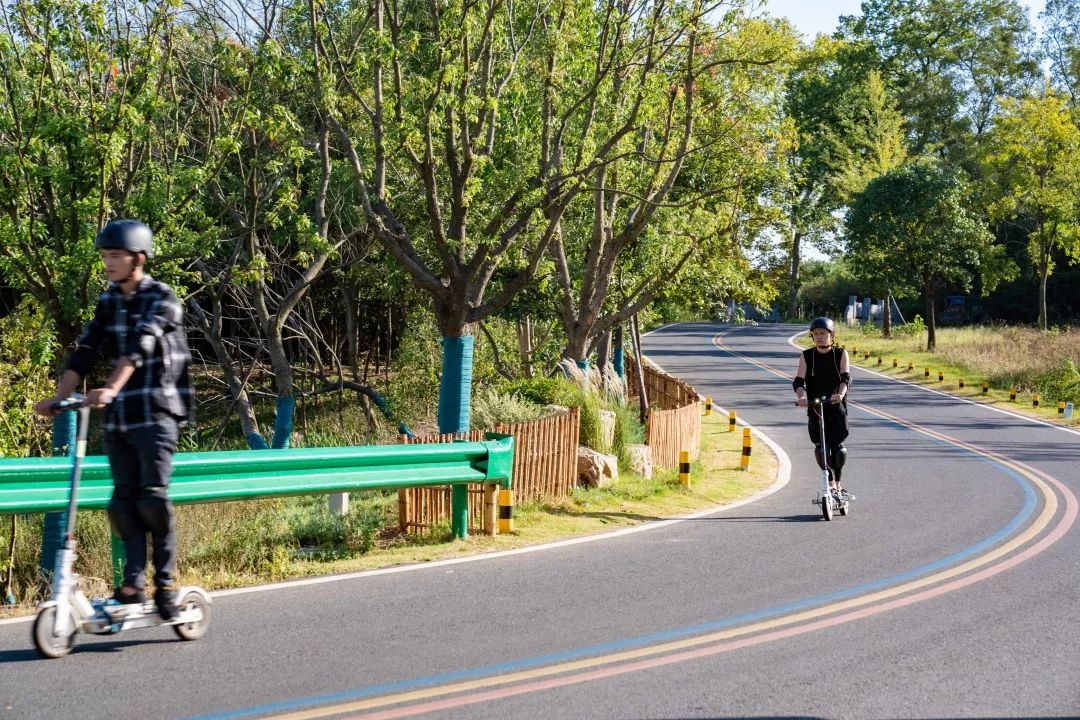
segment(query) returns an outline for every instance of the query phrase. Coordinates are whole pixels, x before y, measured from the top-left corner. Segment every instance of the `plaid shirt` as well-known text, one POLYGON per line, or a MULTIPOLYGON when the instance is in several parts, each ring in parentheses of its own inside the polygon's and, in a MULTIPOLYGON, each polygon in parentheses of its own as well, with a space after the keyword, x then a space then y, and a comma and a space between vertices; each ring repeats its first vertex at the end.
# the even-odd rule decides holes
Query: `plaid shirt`
POLYGON ((102 356, 114 361, 122 357, 128 357, 137 369, 107 409, 104 426, 106 430, 126 430, 155 425, 155 413, 169 413, 179 421, 190 420, 193 397, 190 376, 191 356, 184 331, 182 306, 172 289, 146 275, 130 298, 125 298, 118 284, 113 284, 99 297, 92 320, 86 326, 66 367, 84 377, 88 375, 96 358, 102 356))

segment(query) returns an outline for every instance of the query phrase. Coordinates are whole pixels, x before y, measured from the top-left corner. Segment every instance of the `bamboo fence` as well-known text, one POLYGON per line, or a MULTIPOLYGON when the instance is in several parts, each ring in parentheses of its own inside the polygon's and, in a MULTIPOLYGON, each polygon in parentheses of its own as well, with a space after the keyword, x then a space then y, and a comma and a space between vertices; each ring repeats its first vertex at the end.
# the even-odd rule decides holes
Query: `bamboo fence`
MULTIPOLYGON (((579 409, 575 407, 558 415, 534 421, 507 425, 497 424, 493 432, 513 436, 515 440, 512 480, 515 503, 568 495, 574 486, 577 473, 577 450, 579 438, 579 409)), ((405 532, 422 533, 450 519, 450 490, 449 486, 432 488, 411 488, 399 490, 399 527, 405 532)), ((469 484, 469 531, 493 535, 497 533, 496 510, 496 485, 469 484)), ((424 444, 462 440, 477 441, 483 439, 483 430, 458 435, 432 435, 414 438, 400 437, 403 444, 424 444)))
MULTIPOLYGON (((646 422, 646 442, 651 449, 653 464, 662 467, 674 467, 679 464, 679 450, 689 450, 692 460, 699 455, 701 435, 700 397, 692 387, 681 380, 655 369, 646 362, 643 367, 645 391, 649 406, 646 422)), ((635 398, 638 394, 636 358, 627 355, 628 389, 635 398)))

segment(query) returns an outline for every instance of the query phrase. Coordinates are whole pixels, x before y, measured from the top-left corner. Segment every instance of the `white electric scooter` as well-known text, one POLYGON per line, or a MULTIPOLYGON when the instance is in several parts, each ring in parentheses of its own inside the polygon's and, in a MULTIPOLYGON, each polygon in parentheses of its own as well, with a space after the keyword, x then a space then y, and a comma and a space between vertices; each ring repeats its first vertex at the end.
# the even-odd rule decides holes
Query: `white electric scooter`
POLYGON ((850 501, 856 498, 852 495, 840 492, 830 487, 830 471, 828 462, 826 437, 823 406, 829 402, 828 396, 817 398, 811 398, 810 403, 814 408, 819 421, 822 453, 824 466, 821 470, 821 487, 817 497, 813 499, 812 503, 821 507, 823 518, 827 521, 831 521, 835 511, 844 517, 850 513, 850 501))
POLYGON ((70 495, 67 513, 64 543, 57 553, 51 587, 52 597, 41 604, 33 628, 33 641, 40 653, 49 658, 63 657, 71 651, 76 634, 80 631, 97 634, 115 634, 127 629, 171 625, 176 634, 184 640, 197 640, 205 634, 209 626, 211 601, 204 589, 197 587, 181 587, 177 593, 178 617, 168 622, 161 618, 152 600, 135 604, 122 604, 111 598, 89 600, 80 588, 79 577, 73 570, 76 555, 74 535, 78 488, 82 464, 86 451, 89 410, 80 398, 70 398, 54 405, 54 410, 78 410, 76 451, 71 473, 70 495))

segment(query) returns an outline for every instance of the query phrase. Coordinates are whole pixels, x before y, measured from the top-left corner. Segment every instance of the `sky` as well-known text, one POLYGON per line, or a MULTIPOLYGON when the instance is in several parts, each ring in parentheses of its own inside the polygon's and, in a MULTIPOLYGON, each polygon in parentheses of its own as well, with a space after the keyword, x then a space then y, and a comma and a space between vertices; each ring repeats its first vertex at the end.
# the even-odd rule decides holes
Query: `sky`
MULTIPOLYGON (((787 16, 798 30, 809 39, 820 33, 830 34, 835 30, 841 15, 860 15, 860 0, 762 0, 763 10, 773 16, 787 16)), ((1021 0, 1021 4, 1026 5, 1029 9, 1029 16, 1035 24, 1038 20, 1037 16, 1044 8, 1044 0, 1021 0)))

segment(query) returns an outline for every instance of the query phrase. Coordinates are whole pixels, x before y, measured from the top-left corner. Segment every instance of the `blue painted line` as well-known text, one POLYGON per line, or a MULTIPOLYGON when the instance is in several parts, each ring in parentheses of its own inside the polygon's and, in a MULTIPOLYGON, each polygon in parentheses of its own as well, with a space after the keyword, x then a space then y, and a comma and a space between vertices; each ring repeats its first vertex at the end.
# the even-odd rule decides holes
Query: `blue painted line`
MULTIPOLYGON (((1036 492, 1028 480, 1009 468, 972 451, 926 435, 929 439, 975 457, 982 462, 997 467, 1014 480, 1023 490, 1025 501, 1021 510, 1011 521, 997 532, 976 544, 933 562, 903 573, 831 593, 770 608, 652 634, 584 647, 567 651, 379 685, 193 717, 187 720, 232 720, 288 712, 321 705, 329 705, 377 696, 512 672, 645 646, 751 623, 835 602, 908 581, 958 563, 998 544, 1017 531, 1033 514, 1038 504, 1036 492)), ((889 423, 909 432, 917 431, 890 420, 869 416, 889 423)))

